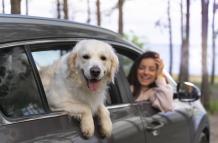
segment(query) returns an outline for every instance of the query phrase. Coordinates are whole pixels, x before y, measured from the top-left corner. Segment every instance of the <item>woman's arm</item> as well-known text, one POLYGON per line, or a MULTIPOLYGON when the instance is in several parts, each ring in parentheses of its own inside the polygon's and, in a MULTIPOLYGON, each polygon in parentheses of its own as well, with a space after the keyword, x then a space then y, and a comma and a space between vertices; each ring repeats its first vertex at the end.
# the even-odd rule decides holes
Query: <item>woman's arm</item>
POLYGON ((154 94, 152 95, 154 96, 150 96, 149 100, 152 102, 152 106, 153 106, 159 109, 163 112, 172 111, 173 109, 173 90, 171 86, 166 83, 166 79, 162 76, 158 76, 156 82, 157 87, 156 87, 152 89, 154 94))

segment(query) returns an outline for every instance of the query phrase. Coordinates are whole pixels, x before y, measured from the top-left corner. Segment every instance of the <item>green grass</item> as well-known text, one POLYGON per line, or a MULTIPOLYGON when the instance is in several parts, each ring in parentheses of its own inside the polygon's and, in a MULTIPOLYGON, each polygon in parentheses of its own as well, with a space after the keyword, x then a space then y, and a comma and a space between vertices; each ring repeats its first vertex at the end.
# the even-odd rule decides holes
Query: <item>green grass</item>
POLYGON ((209 106, 207 110, 210 114, 213 114, 218 113, 218 100, 210 100, 209 102, 209 106))
POLYGON ((215 84, 208 86, 211 88, 209 90, 210 98, 208 110, 208 112, 212 114, 217 113, 218 113, 218 83, 215 83, 215 84))

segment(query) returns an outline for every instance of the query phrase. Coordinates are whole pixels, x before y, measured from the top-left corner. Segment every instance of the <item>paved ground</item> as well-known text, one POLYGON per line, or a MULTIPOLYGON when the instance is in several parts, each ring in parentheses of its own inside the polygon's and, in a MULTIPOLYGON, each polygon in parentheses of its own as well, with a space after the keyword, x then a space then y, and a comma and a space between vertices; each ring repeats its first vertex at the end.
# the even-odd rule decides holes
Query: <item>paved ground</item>
POLYGON ((209 143, 218 143, 218 112, 217 114, 210 116, 210 122, 211 132, 210 130, 211 136, 211 142, 209 143))

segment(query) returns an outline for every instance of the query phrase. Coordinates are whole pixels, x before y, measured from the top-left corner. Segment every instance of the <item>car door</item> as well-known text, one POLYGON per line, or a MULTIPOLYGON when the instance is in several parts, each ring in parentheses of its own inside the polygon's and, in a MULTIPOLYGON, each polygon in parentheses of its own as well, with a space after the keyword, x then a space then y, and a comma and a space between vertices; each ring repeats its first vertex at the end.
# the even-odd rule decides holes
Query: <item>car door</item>
POLYGON ((190 129, 192 125, 191 122, 192 122, 191 115, 192 114, 185 114, 188 112, 184 112, 177 110, 176 111, 164 113, 158 113, 153 115, 149 117, 145 116, 144 121, 146 132, 147 141, 150 143, 160 143, 164 142, 177 143, 191 143, 191 136, 192 132, 190 129))

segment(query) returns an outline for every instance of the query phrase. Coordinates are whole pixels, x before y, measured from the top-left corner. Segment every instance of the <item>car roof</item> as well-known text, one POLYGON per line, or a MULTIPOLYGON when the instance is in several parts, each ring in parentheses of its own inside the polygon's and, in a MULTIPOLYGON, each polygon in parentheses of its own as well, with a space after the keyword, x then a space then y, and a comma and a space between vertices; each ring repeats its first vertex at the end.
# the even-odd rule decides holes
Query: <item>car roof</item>
POLYGON ((35 17, 30 16, 14 15, 0 14, 0 44, 11 42, 14 42, 30 40, 55 38, 89 38, 91 37, 104 40, 117 42, 122 44, 122 43, 126 45, 126 44, 134 47, 136 46, 132 44, 123 39, 120 35, 112 31, 99 27, 86 24, 78 23, 70 21, 49 18, 35 17))

